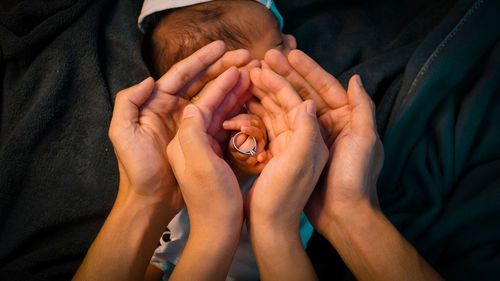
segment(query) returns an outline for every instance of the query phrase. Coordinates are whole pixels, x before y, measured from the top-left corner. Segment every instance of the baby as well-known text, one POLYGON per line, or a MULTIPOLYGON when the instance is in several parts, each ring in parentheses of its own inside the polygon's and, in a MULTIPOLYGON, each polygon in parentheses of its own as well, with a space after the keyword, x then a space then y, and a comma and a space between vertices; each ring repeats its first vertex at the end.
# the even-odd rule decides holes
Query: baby
MULTIPOLYGON (((160 77, 174 64, 190 55, 203 46, 215 40, 221 40, 226 43, 228 50, 247 49, 255 60, 262 60, 267 50, 275 48, 286 54, 296 47, 295 37, 281 33, 283 21, 272 0, 217 0, 163 1, 145 0, 139 20, 139 25, 145 35, 144 57, 149 61, 151 70, 156 77, 160 77)), ((230 138, 226 155, 228 161, 239 179, 260 173, 264 167, 268 157, 265 149, 267 142, 267 135, 265 127, 261 119, 243 108, 241 113, 224 122, 224 129, 233 131, 230 138)), ((164 271, 164 279, 168 278, 184 247, 189 233, 189 221, 185 208, 172 221, 168 226, 170 233, 166 232, 150 263, 164 271)), ((258 280, 259 276, 249 241, 244 227, 240 242, 228 275, 228 280, 258 280)), ((304 219, 304 224, 300 224, 303 241, 307 241, 313 228, 304 219)), ((251 181, 241 188, 244 194, 251 187, 251 181)))
MULTIPOLYGON (((275 48, 286 53, 297 46, 294 37, 281 33, 282 19, 272 1, 231 0, 215 1, 197 1, 183 1, 182 8, 172 3, 177 1, 145 1, 139 21, 143 19, 143 23, 146 34, 144 53, 155 76, 160 78, 172 65, 190 55, 203 46, 215 40, 224 40, 229 50, 239 49, 243 48, 249 50, 254 59, 261 60, 267 50, 275 48), (154 9, 160 11, 144 19, 144 11, 150 11, 154 9), (193 3, 204 2, 196 5, 189 5, 193 3)), ((256 115, 243 114, 235 117, 227 122, 225 129, 241 132, 229 144, 227 157, 240 182, 247 176, 257 174, 263 169, 268 154, 264 149, 267 141, 265 127, 256 115), (252 136, 248 136, 249 132, 253 132, 252 136)), ((238 133, 232 132, 233 136, 238 133)))

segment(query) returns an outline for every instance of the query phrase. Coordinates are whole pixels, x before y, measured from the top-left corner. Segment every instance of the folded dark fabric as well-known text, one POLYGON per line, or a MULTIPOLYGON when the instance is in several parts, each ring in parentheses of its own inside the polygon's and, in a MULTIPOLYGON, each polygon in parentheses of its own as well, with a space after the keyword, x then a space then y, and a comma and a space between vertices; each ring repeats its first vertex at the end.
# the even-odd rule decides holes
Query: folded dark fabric
MULTIPOLYGON (((428 262, 448 280, 497 280, 500 273, 500 202, 500 131, 498 127, 500 120, 500 32, 497 15, 500 11, 500 3, 496 1, 457 1, 438 24, 412 49, 395 94, 387 89, 378 101, 378 121, 385 148, 385 164, 378 183, 378 193, 381 206, 387 216, 428 262)), ((323 280, 350 280, 354 279, 333 249, 319 235, 315 235, 309 245, 309 252, 323 280)), ((354 67, 361 68, 369 76, 379 70, 369 60, 354 67)), ((377 100, 379 87, 369 84, 377 100)), ((389 49, 386 58, 391 55, 389 49)), ((377 74, 370 77, 381 77, 377 74)))
POLYGON ((71 278, 111 208, 117 189, 117 170, 115 157, 107 135, 115 93, 138 82, 149 75, 142 61, 140 50, 140 33, 135 25, 141 4, 134 1, 116 1, 60 0, 56 1, 0 1, 0 44, 2 52, 1 79, 0 168, 0 273, 0 280, 28 280, 32 279, 67 280, 71 278))
MULTIPOLYGON (((365 86, 377 104, 377 123, 384 142, 386 157, 378 188, 382 209, 403 234, 436 269, 450 280, 475 279, 479 280, 498 279, 500 266, 499 247, 500 191, 500 138, 496 124, 500 123, 498 26, 495 22, 499 3, 493 0, 355 1, 341 0, 275 1, 285 20, 285 30, 297 36, 299 46, 339 79, 345 85, 352 74, 360 73, 365 86)), ((118 183, 116 161, 107 134, 115 93, 140 81, 149 75, 141 56, 141 35, 136 25, 141 3, 133 1, 83 0, 26 1, 0 2, 0 71, 1 75, 0 144, 0 280, 69 280, 74 273, 112 206, 118 183)), ((315 233, 308 246, 309 254, 322 280, 348 280, 353 278, 332 247, 315 233)))

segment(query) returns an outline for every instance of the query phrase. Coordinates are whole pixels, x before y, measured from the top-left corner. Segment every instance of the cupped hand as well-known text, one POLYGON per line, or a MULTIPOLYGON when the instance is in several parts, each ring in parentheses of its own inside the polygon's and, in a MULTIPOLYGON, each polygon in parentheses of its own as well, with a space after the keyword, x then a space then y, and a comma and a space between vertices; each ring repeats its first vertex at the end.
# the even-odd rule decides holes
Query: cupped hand
POLYGON ((378 203, 376 191, 376 181, 383 162, 383 147, 376 131, 375 118, 375 107, 362 85, 360 77, 356 75, 351 78, 347 92, 338 81, 304 53, 298 50, 292 50, 286 58, 278 52, 270 51, 266 54, 265 61, 266 66, 287 78, 303 99, 313 99, 317 106, 317 114, 323 129, 323 136, 330 149, 330 157, 321 183, 311 197, 306 210, 309 219, 320 232, 325 231, 331 218, 347 217, 356 213, 357 207, 364 204, 378 209, 378 203))
POLYGON ((261 222, 266 225, 280 228, 289 233, 298 234, 300 215, 322 171, 327 159, 328 151, 321 137, 314 102, 310 101, 303 102, 293 88, 284 78, 269 70, 254 69, 251 73, 251 79, 253 83, 252 93, 260 99, 261 103, 251 102, 248 108, 262 119, 267 129, 269 141, 268 148, 270 159, 251 189, 245 200, 246 212, 252 229, 261 222))
MULTIPOLYGON (((151 204, 158 204, 165 207, 172 218, 183 206, 183 201, 166 155, 167 146, 177 131, 184 107, 190 102, 183 97, 185 88, 190 84, 197 83, 202 94, 210 88, 210 80, 206 79, 207 85, 198 81, 199 77, 209 69, 219 72, 224 68, 228 67, 227 57, 225 57, 225 44, 219 40, 202 48, 190 56, 175 65, 155 83, 150 77, 140 84, 121 91, 117 95, 109 132, 109 136, 113 144, 118 161, 120 176, 120 188, 117 203, 129 195, 136 195, 141 198, 149 200, 151 204), (220 61, 227 61, 223 65, 220 61)), ((234 94, 223 98, 224 107, 220 107, 216 115, 220 121, 215 125, 220 127, 225 116, 237 102, 239 97, 246 92, 248 85, 248 74, 247 78, 239 79, 234 94)), ((208 110, 212 104, 212 95, 202 95, 197 103, 208 110)), ((220 146, 213 144, 215 150, 220 146)))
POLYGON ((235 68, 230 68, 209 84, 199 103, 187 106, 184 110, 179 130, 172 141, 168 146, 167 154, 174 173, 177 179, 188 210, 192 232, 208 229, 212 230, 233 224, 241 226, 243 214, 243 204, 242 197, 236 177, 230 167, 218 153, 221 148, 214 148, 218 145, 213 135, 209 130, 215 117, 214 113, 227 107, 226 96, 233 96, 240 92, 242 81, 248 81, 248 75, 245 71, 241 73, 235 68), (207 98, 207 102, 201 102, 202 98, 207 98))

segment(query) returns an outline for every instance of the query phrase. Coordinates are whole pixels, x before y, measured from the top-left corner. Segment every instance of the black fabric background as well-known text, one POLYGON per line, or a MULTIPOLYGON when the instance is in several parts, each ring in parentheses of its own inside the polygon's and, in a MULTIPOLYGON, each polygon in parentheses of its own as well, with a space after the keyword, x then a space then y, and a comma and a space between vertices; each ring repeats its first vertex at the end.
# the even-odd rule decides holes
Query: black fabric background
MULTIPOLYGON (((135 23, 142 4, 136 1, 86 0, 22 1, 12 2, 1 0, 0 5, 0 69, 1 73, 0 124, 0 280, 70 280, 112 206, 118 184, 116 161, 107 134, 115 94, 150 75, 141 57, 141 35, 135 23)), ((443 109, 436 106, 436 112, 445 112, 438 118, 431 114, 420 120, 424 132, 448 132, 442 134, 436 133, 427 144, 440 144, 424 151, 432 158, 420 160, 417 156, 424 137, 417 137, 411 142, 402 138, 405 128, 411 133, 413 127, 406 115, 397 114, 408 107, 400 102, 409 91, 413 81, 430 55, 474 3, 483 2, 497 8, 492 1, 425 0, 415 1, 280 0, 275 2, 285 19, 285 30, 298 38, 298 46, 309 54, 345 85, 352 74, 360 73, 366 88, 377 104, 377 123, 386 148, 386 165, 381 176, 379 195, 384 211, 402 232, 444 276, 453 280, 470 279, 496 279, 500 251, 497 221, 500 216, 498 177, 499 139, 495 129, 495 120, 500 121, 494 104, 498 104, 498 79, 495 70, 499 60, 498 52, 493 45, 484 47, 487 51, 472 69, 474 81, 483 81, 475 89, 471 83, 458 85, 468 89, 453 102, 443 109), (441 193, 437 200, 447 206, 438 209, 439 216, 422 227, 412 225, 426 212, 426 204, 414 205, 397 201, 402 190, 413 190, 412 184, 429 188, 437 186, 454 191, 441 193), (445 159, 447 164, 466 163, 452 171, 453 180, 444 183, 436 179, 446 179, 445 165, 438 166, 432 182, 419 181, 428 174, 419 172, 418 167, 434 168, 435 159, 445 159), (446 158, 444 153, 464 139, 482 148, 475 150, 451 150, 457 157, 446 158), (447 111, 453 116, 481 116, 482 120, 467 126, 464 117, 445 123, 447 111), (490 106, 483 105, 476 111, 464 106, 469 100, 486 101, 490 106), (483 179, 488 182, 486 191, 472 192, 470 188, 483 179), (409 180, 391 181, 391 166, 403 167, 396 178, 409 180), (396 157, 400 146, 414 153, 401 153, 404 157, 396 157), (450 231, 462 234, 453 240, 450 231), (476 240, 477 233, 490 233, 476 240), (461 157, 459 151, 467 151, 468 155, 461 157), (491 219, 482 221, 478 219, 486 215, 491 219), (467 212, 467 210, 489 210, 482 212, 467 212)), ((336 253, 317 233, 308 244, 308 252, 322 280, 348 280, 353 278, 336 253)), ((480 32, 493 35, 495 27, 491 27, 480 32)), ((423 202, 429 198, 416 196, 423 202)), ((415 93, 430 92, 416 89, 415 93)), ((423 106, 418 98, 414 103, 423 106)))

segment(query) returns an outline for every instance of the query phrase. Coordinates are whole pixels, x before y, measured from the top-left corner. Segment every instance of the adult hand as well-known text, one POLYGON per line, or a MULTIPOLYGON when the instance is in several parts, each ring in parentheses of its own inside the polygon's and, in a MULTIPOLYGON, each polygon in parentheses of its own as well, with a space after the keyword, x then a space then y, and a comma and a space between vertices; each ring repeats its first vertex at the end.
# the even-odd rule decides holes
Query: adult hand
POLYGON ((330 158, 326 168, 324 178, 312 196, 306 209, 308 217, 318 231, 323 232, 328 231, 328 225, 331 218, 347 217, 356 212, 357 207, 366 204, 378 208, 378 201, 376 191, 376 181, 383 162, 383 148, 377 133, 374 118, 375 111, 373 103, 363 88, 360 77, 356 75, 351 78, 347 92, 338 81, 304 53, 298 50, 292 50, 286 59, 280 52, 270 51, 266 54, 265 61, 266 65, 281 75, 287 78, 303 99, 311 99, 315 101, 324 139, 330 149, 330 158))
POLYGON ((210 84, 208 89, 202 98, 210 96, 210 104, 189 105, 184 109, 181 125, 177 134, 168 147, 168 157, 180 186, 186 205, 190 221, 190 234, 182 255, 171 276, 171 280, 224 280, 226 276, 239 240, 243 218, 243 202, 237 179, 229 165, 216 152, 213 145, 216 141, 209 131, 214 117, 214 113, 224 105, 223 100, 227 93, 232 90, 228 95, 232 95, 240 90, 237 81, 243 79, 248 79, 248 72, 242 72, 241 76, 237 68, 230 68, 210 84), (198 262, 201 256, 205 262, 198 262))
POLYGON ((301 214, 327 160, 327 149, 321 137, 314 102, 310 101, 303 102, 286 80, 270 70, 254 69, 251 73, 251 77, 254 87, 252 91, 261 100, 261 104, 254 102, 249 104, 250 111, 261 117, 267 129, 269 138, 268 150, 272 156, 249 192, 245 199, 245 209, 249 227, 250 238, 254 249, 262 280, 311 280, 316 278, 315 274, 302 246, 299 233, 301 214), (280 262, 276 263, 279 258, 280 262))
MULTIPOLYGON (((122 185, 133 186, 136 193, 155 199, 155 202, 165 205, 174 216, 182 208, 183 204, 175 179, 168 162, 166 154, 166 147, 177 131, 183 109, 189 102, 184 96, 184 89, 188 84, 198 80, 198 76, 210 69, 220 70, 226 67, 221 61, 228 61, 224 54, 225 46, 223 42, 216 41, 199 50, 189 57, 175 65, 153 85, 152 79, 147 79, 140 85, 120 92, 117 96, 114 117, 111 123, 109 134, 115 148, 118 159, 122 185), (130 95, 132 90, 142 92, 136 97, 130 95), (116 114, 126 108, 127 113, 116 114)), ((224 118, 232 109, 248 86, 248 77, 239 83, 239 92, 223 97, 224 106, 215 112, 217 121, 211 125, 221 127, 224 118)), ((211 89, 209 80, 206 85, 199 93, 201 98, 195 102, 204 108, 211 103, 211 96, 203 94, 211 89)), ((218 154, 222 154, 220 147, 214 144, 218 154)))
POLYGON ((376 182, 383 163, 383 149, 377 133, 374 119, 375 111, 373 103, 364 90, 360 78, 356 75, 351 78, 346 92, 337 80, 301 51, 292 50, 286 58, 277 52, 271 51, 266 54, 265 65, 287 78, 302 97, 314 100, 318 106, 318 115, 324 130, 324 137, 330 148, 330 158, 324 173, 323 182, 316 188, 309 201, 306 210, 308 217, 318 231, 333 245, 353 274, 360 280, 442 280, 439 276, 386 218, 379 209, 376 191, 376 182))
MULTIPOLYGON (((142 280, 147 266, 159 238, 168 223, 183 206, 183 201, 167 158, 167 146, 177 131, 179 120, 185 106, 189 103, 181 94, 183 88, 198 75, 214 64, 218 64, 225 51, 225 43, 218 41, 206 46, 173 67, 155 85, 150 77, 140 84, 124 90, 117 94, 109 135, 117 155, 120 174, 120 184, 117 199, 107 219, 74 278, 76 280, 142 280)), ((223 116, 236 102, 238 95, 245 93, 249 83, 247 78, 239 79, 239 74, 237 79, 233 81, 236 85, 232 95, 225 95, 219 112, 223 116)), ((209 82, 200 92, 203 93, 197 103, 207 110, 211 110, 213 94, 203 94, 214 90, 209 82)), ((216 149, 219 144, 212 144, 216 149)))
POLYGON ((227 106, 224 102, 225 95, 231 96, 241 91, 241 86, 249 82, 237 83, 243 80, 248 81, 248 72, 240 72, 235 68, 230 68, 209 85, 204 97, 211 103, 199 103, 186 107, 179 131, 168 147, 168 157, 186 202, 190 218, 191 230, 199 224, 203 225, 212 223, 216 228, 221 222, 217 215, 233 214, 231 206, 235 205, 235 210, 243 203, 235 176, 231 169, 221 156, 216 153, 219 149, 213 135, 209 130, 212 125, 214 113, 222 107, 227 106), (209 220, 214 217, 214 222, 209 220))
MULTIPOLYGON (((224 72, 231 67, 236 67, 241 71, 249 71, 256 67, 260 67, 260 61, 253 59, 249 51, 245 49, 239 49, 226 52, 221 58, 201 72, 192 80, 181 89, 178 95, 186 99, 194 102, 200 98, 202 94, 200 90, 224 72)), ((241 112, 243 105, 253 96, 248 92, 244 92, 244 94, 239 96, 232 101, 233 105, 230 107, 223 107, 228 111, 218 112, 214 112, 214 119, 209 131, 221 146, 227 143, 229 133, 220 126, 221 122, 233 117, 241 112)))

